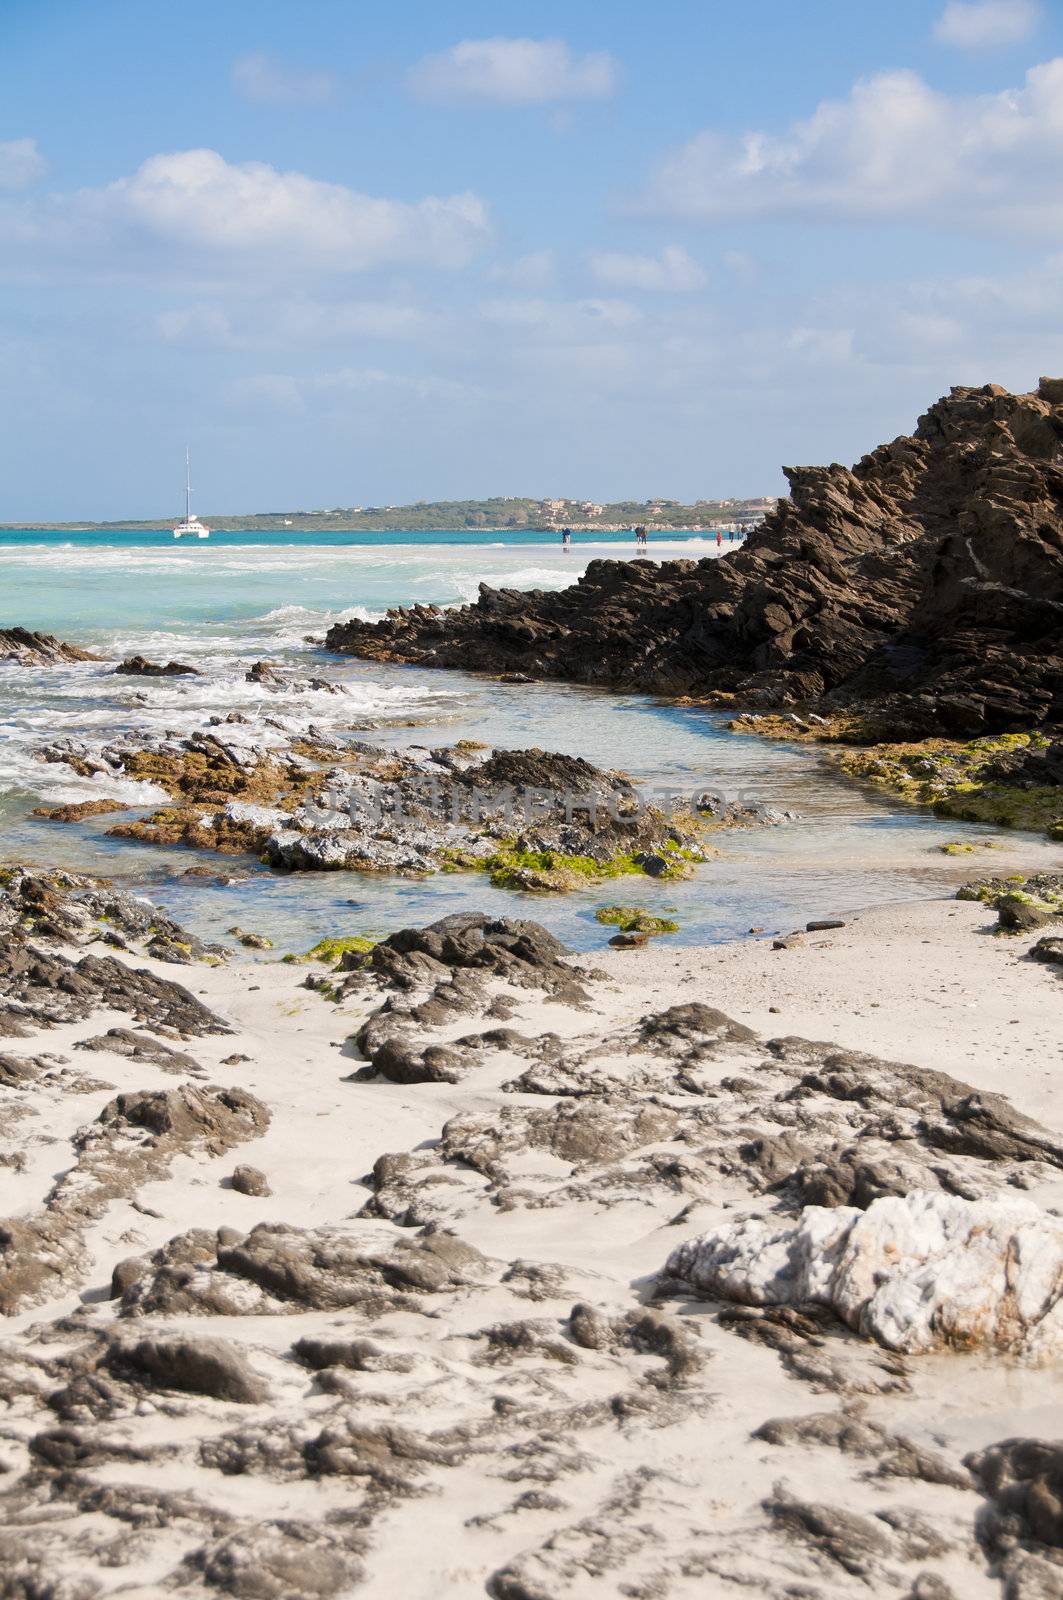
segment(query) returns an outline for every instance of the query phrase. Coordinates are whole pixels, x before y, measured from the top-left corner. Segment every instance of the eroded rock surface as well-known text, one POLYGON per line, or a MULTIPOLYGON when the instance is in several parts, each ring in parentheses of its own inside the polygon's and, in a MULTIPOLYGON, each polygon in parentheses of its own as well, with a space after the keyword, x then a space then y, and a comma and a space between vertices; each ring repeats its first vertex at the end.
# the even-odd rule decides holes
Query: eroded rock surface
POLYGON ((567 890, 591 880, 633 874, 676 879, 715 853, 705 834, 726 827, 772 825, 791 816, 763 806, 730 804, 711 792, 694 796, 672 817, 642 799, 626 774, 598 769, 583 759, 534 749, 489 753, 459 745, 418 752, 398 752, 313 731, 280 740, 222 724, 185 737, 128 735, 101 744, 64 738, 41 750, 41 760, 69 765, 78 775, 112 776, 152 782, 168 791, 173 803, 146 817, 114 825, 114 837, 234 853, 253 852, 278 869, 353 870, 424 874, 441 869, 486 871, 498 887, 567 890))
MULTIPOLYGON (((478 915, 443 919, 345 955, 328 1001, 300 987, 304 967, 279 966, 263 1031, 288 1029, 271 1076, 249 1038, 241 1051, 202 1031, 190 1056, 156 1028, 79 1022, 65 1062, 33 1016, 0 1060, 0 1182, 20 1157, 26 1203, 0 1232, 1 1312, 19 1314, 0 1335, 2 1590, 32 1599, 166 1593, 350 1600, 361 1592, 492 1595, 510 1600, 704 1600, 708 1596, 1001 1600, 1052 1592, 1059 1475, 1055 1447, 1016 1438, 964 1459, 948 1432, 953 1403, 994 1441, 1014 1348, 1033 1348, 1031 1307, 1055 1271, 1046 1207, 1063 1201, 1063 1145, 1003 1099, 939 1073, 797 1038, 768 1039, 709 1003, 710 985, 660 1008, 617 993, 534 923, 478 915), (894 1314, 931 1325, 940 1354, 847 1325, 828 1296, 747 1305, 690 1298, 691 1279, 654 1277, 672 1248, 696 1258, 704 1236, 793 1237, 808 1220, 813 1195, 825 1223, 807 1252, 809 1275, 823 1274, 838 1238, 880 1240, 887 1260, 855 1248, 845 1281, 855 1298, 893 1295, 894 1314), (965 1296, 972 1262, 997 1272, 1006 1253, 1010 1307, 965 1296), (1000 1334, 991 1364, 955 1349, 965 1314, 1000 1334), (34 1142, 34 1117, 72 1130, 60 1152, 34 1142), (82 1101, 87 1066, 125 1076, 82 1101), (914 1242, 934 1270, 928 1283, 902 1270, 914 1242), (324 1018, 341 1052, 307 1043, 324 1018), (88 1112, 74 1123, 66 1106, 75 1090, 88 1112)), ((1023 1366, 1032 1406, 1052 1372, 1023 1366)), ((69 940, 41 934, 42 960, 69 940)))

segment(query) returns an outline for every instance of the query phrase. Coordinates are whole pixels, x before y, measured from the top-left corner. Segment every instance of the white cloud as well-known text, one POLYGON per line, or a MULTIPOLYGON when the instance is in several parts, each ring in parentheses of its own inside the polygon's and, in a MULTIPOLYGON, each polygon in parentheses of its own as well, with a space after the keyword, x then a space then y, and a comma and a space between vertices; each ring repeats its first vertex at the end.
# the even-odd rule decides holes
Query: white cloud
POLYGON ((614 92, 618 78, 617 63, 606 51, 577 56, 563 39, 494 38, 463 41, 445 52, 426 57, 412 68, 407 78, 411 90, 422 99, 456 104, 477 103, 524 106, 555 101, 606 98, 614 92))
POLYGON ((1022 87, 990 95, 950 96, 934 90, 912 71, 889 72, 857 83, 846 100, 822 102, 810 117, 781 134, 751 131, 736 136, 706 130, 671 155, 660 168, 644 201, 648 208, 668 215, 705 220, 796 217, 806 220, 922 220, 965 227, 1008 226, 1040 233, 1063 233, 1063 191, 1058 180, 1063 153, 1063 57, 1030 69, 1022 87))
POLYGON ((464 265, 489 238, 489 225, 484 204, 471 192, 410 202, 371 196, 295 172, 281 172, 261 162, 228 163, 216 151, 202 149, 152 156, 133 174, 101 188, 51 198, 49 205, 0 216, 0 231, 41 258, 51 250, 76 255, 82 264, 103 259, 115 271, 136 272, 147 264, 163 272, 193 278, 233 268, 265 280, 293 269, 344 272, 395 264, 453 267, 464 265))
POLYGON ((229 316, 218 307, 206 306, 191 306, 172 309, 159 313, 156 322, 159 334, 168 343, 187 343, 229 346, 233 341, 233 331, 229 316))
POLYGON ((436 320, 418 306, 389 301, 363 300, 327 301, 301 297, 290 299, 265 296, 235 299, 226 306, 200 303, 166 309, 157 315, 155 325, 165 342, 249 350, 284 347, 309 348, 351 341, 407 342, 430 332, 436 320))
POLYGON ((475 388, 451 379, 425 374, 410 375, 371 368, 343 368, 303 376, 269 373, 235 379, 226 387, 225 398, 231 406, 299 414, 317 406, 336 414, 394 399, 403 403, 411 401, 427 403, 451 402, 475 395, 475 388))
POLYGON ((722 255, 723 264, 740 282, 751 282, 758 275, 758 265, 754 257, 743 251, 728 248, 722 255))
POLYGON ((232 79, 237 92, 251 102, 272 105, 310 105, 326 103, 335 91, 335 80, 331 73, 294 68, 277 61, 262 52, 252 52, 239 57, 233 65, 232 79))
POLYGON ((43 176, 47 168, 47 162, 39 151, 35 140, 30 137, 0 143, 0 189, 16 190, 26 188, 43 176))
POLYGON ((590 298, 572 302, 534 298, 513 298, 489 300, 481 308, 481 314, 488 322, 517 329, 522 328, 547 333, 552 337, 585 338, 595 330, 627 328, 642 319, 639 310, 624 300, 612 298, 590 298))
POLYGON ((940 42, 966 49, 981 49, 1020 43, 1031 37, 1040 20, 1041 10, 1038 0, 950 0, 935 27, 935 36, 940 42))
POLYGON ((850 361, 854 353, 854 330, 845 328, 799 327, 791 331, 788 340, 788 348, 796 354, 806 357, 813 362, 833 365, 850 361))
POLYGON ((528 253, 508 263, 495 264, 489 271, 489 276, 494 280, 508 283, 517 288, 527 291, 540 290, 551 286, 555 279, 557 270, 556 253, 551 249, 548 248, 528 253))
POLYGON ((671 246, 664 248, 659 257, 611 252, 594 254, 590 258, 591 272, 598 282, 611 288, 653 290, 672 292, 692 292, 704 287, 707 280, 703 269, 683 248, 671 246))

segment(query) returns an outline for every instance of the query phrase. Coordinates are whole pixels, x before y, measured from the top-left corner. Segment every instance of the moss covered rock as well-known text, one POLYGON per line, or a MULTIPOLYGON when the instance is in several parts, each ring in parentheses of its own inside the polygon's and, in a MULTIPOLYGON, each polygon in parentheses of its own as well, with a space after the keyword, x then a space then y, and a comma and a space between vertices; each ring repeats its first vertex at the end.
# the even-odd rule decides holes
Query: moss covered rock
POLYGON ((935 738, 910 744, 882 744, 832 754, 830 759, 847 776, 886 791, 905 801, 931 806, 937 814, 1004 827, 1049 833, 1053 837, 1063 837, 1063 790, 1057 781, 1037 782, 1037 776, 1052 777, 1056 769, 1046 763, 1044 773, 1038 771, 1038 759, 1053 751, 1053 741, 1040 732, 1004 734, 963 743, 935 738))
POLYGON ((600 907, 595 914, 597 922, 616 927, 624 934, 658 935, 678 932, 678 923, 670 919, 657 916, 642 908, 619 905, 600 907))

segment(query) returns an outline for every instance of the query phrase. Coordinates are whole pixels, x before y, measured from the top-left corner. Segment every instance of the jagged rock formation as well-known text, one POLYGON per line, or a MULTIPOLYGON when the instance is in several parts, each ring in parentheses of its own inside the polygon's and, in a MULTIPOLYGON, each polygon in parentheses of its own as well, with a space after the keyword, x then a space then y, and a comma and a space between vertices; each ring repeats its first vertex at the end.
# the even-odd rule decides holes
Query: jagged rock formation
POLYGON ((788 468, 791 493, 740 551, 721 560, 650 562, 594 561, 575 586, 553 593, 482 589, 475 605, 448 610, 428 606, 393 612, 381 622, 349 621, 329 629, 327 648, 371 658, 567 680, 676 695, 728 694, 748 706, 815 705, 821 709, 874 708, 883 737, 918 737, 934 732, 964 735, 1060 723, 1063 709, 1063 380, 1042 380, 1037 393, 1016 396, 995 385, 954 389, 921 418, 914 434, 878 448, 853 467, 788 468))
POLYGON ((38 666, 101 660, 105 658, 74 645, 59 640, 54 636, 17 627, 0 629, 0 662, 13 662, 20 665, 38 666))

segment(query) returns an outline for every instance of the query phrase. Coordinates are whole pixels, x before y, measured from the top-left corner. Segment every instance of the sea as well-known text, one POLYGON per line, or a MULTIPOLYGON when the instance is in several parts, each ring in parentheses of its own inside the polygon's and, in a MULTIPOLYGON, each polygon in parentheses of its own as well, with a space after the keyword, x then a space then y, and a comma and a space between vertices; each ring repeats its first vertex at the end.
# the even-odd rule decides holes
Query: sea
MULTIPOLYGON (((0 530, 0 625, 47 631, 113 658, 134 653, 196 666, 195 678, 148 680, 113 675, 111 663, 31 668, 0 664, 0 858, 102 873, 153 899, 202 937, 225 939, 234 925, 269 936, 278 951, 304 951, 325 935, 360 933, 376 936, 464 909, 536 918, 577 950, 600 948, 608 934, 593 913, 609 900, 642 905, 679 921, 676 944, 703 944, 746 935, 752 928, 776 933, 873 904, 951 892, 962 869, 940 846, 985 837, 987 829, 944 820, 839 779, 815 748, 732 733, 723 714, 647 696, 544 683, 512 684, 477 675, 354 661, 325 653, 321 639, 331 623, 416 603, 452 605, 475 601, 480 584, 550 591, 574 582, 593 559, 634 559, 634 541, 628 534, 576 536, 571 551, 541 533, 213 533, 209 542, 175 544, 168 532, 0 530), (114 816, 65 827, 31 816, 35 806, 108 796, 148 812, 165 797, 147 785, 114 778, 82 778, 37 756, 42 746, 66 735, 101 743, 123 731, 190 733, 234 710, 263 725, 314 727, 389 747, 436 746, 471 737, 500 747, 559 750, 629 774, 641 788, 684 794, 707 789, 797 813, 793 822, 717 835, 720 855, 680 883, 628 878, 562 896, 493 889, 479 874, 440 874, 421 880, 346 873, 276 873, 249 859, 198 855, 108 838, 114 816), (280 691, 245 679, 250 664, 261 659, 337 682, 343 693, 280 691), (225 882, 184 875, 192 863, 218 868, 225 882)), ((727 559, 712 535, 650 540, 647 559, 727 559)), ((1029 850, 1055 860, 1050 846, 1029 839, 1029 850)))

